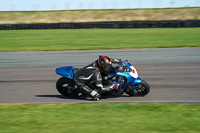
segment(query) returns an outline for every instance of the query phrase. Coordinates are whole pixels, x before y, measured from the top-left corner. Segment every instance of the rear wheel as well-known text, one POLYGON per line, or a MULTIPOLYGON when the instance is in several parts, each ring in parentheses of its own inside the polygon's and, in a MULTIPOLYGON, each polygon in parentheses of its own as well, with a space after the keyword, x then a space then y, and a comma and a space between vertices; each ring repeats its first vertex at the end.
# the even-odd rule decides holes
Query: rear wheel
POLYGON ((75 91, 74 87, 76 86, 73 85, 73 81, 67 78, 63 77, 62 77, 59 79, 58 80, 56 84, 57 91, 61 94, 67 97, 71 97, 75 96, 75 91))
POLYGON ((135 85, 135 89, 133 90, 130 86, 125 90, 125 94, 126 93, 131 96, 143 96, 147 95, 150 91, 150 87, 148 83, 146 81, 142 80, 139 84, 135 85))

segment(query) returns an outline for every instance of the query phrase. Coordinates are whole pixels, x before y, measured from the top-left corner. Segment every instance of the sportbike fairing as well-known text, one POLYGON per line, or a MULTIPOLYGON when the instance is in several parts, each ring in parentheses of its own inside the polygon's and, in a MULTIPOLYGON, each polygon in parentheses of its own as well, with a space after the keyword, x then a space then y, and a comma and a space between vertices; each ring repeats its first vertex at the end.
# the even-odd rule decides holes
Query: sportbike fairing
POLYGON ((133 83, 133 85, 137 84, 141 82, 141 80, 138 76, 137 70, 135 68, 132 64, 125 62, 122 61, 122 64, 118 67, 120 67, 124 70, 121 72, 117 72, 118 77, 119 76, 122 76, 127 78, 127 83, 133 83))

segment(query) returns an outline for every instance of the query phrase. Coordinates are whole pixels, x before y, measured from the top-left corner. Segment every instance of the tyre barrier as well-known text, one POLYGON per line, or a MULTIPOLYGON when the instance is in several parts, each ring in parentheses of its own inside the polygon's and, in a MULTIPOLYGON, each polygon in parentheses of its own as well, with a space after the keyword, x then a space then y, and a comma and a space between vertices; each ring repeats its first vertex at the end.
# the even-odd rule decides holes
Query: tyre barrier
POLYGON ((172 28, 191 27, 200 27, 200 20, 179 20, 175 21, 120 21, 102 22, 89 22, 71 23, 45 23, 27 24, 0 24, 0 30, 14 30, 33 29, 82 29, 101 28, 142 28, 172 28))

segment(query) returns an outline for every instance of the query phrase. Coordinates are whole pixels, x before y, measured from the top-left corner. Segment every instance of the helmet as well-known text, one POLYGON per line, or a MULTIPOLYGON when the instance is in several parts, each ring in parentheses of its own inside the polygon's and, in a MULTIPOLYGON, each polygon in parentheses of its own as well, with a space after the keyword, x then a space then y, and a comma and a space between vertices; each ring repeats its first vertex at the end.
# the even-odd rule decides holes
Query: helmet
POLYGON ((106 56, 99 56, 98 63, 99 68, 102 72, 107 73, 111 70, 112 66, 112 62, 110 58, 106 56))

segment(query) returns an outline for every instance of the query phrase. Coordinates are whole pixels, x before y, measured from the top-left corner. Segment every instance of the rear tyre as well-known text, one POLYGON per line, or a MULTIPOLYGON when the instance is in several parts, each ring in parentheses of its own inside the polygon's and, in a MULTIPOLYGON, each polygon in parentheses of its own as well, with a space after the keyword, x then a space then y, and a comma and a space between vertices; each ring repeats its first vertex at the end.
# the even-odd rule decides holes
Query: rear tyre
POLYGON ((130 86, 125 90, 125 94, 126 93, 131 96, 143 96, 147 95, 150 91, 150 87, 148 83, 146 81, 142 80, 140 83, 135 85, 135 89, 133 90, 130 86))
POLYGON ((74 87, 75 87, 73 83, 73 80, 63 77, 62 77, 59 79, 58 80, 56 84, 57 91, 61 94, 67 97, 71 97, 75 96, 75 92, 73 91, 75 91, 74 87))

